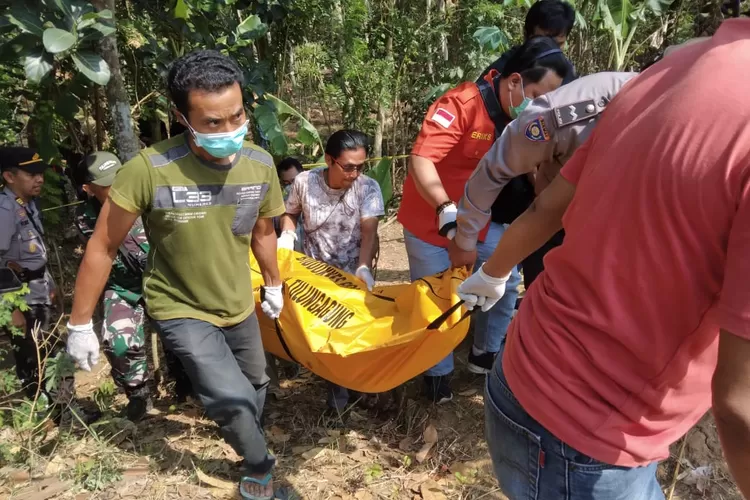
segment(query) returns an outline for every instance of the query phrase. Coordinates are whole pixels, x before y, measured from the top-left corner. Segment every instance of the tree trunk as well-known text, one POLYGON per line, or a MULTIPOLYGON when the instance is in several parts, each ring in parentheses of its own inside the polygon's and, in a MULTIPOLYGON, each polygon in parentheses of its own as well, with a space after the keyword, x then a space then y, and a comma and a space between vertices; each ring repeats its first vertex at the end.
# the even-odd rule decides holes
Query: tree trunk
MULTIPOLYGON (((139 142, 134 129, 130 109, 129 97, 124 82, 120 67, 119 54, 115 35, 102 38, 99 46, 100 54, 109 66, 111 74, 110 79, 105 89, 112 126, 114 130, 114 141, 121 161, 125 162, 137 155, 140 149, 139 142)), ((108 9, 115 14, 115 0, 93 0, 92 2, 98 10, 108 9)))
POLYGON ((294 47, 290 42, 288 45, 289 61, 289 67, 288 72, 290 84, 292 89, 296 89, 297 85, 296 73, 295 66, 295 62, 294 47))
POLYGON ((374 136, 373 149, 373 153, 374 157, 379 158, 382 156, 383 132, 384 132, 386 118, 385 109, 381 102, 380 104, 379 102, 377 112, 377 120, 375 132, 374 136))
MULTIPOLYGON (((440 36, 440 41, 441 57, 443 61, 448 61, 449 57, 448 50, 448 43, 447 38, 446 27, 440 30, 439 38, 440 36)), ((437 0, 437 6, 440 13, 441 21, 445 27, 447 19, 447 4, 446 0, 437 0)))
POLYGON ((105 125, 102 110, 99 87, 93 87, 94 97, 94 113, 96 125, 96 150, 101 151, 104 146, 104 129, 105 125))
MULTIPOLYGON (((434 71, 432 57, 432 52, 431 45, 428 40, 427 53, 427 72, 431 77, 434 71)), ((430 24, 432 16, 432 0, 426 0, 426 22, 429 31, 431 28, 430 24)))

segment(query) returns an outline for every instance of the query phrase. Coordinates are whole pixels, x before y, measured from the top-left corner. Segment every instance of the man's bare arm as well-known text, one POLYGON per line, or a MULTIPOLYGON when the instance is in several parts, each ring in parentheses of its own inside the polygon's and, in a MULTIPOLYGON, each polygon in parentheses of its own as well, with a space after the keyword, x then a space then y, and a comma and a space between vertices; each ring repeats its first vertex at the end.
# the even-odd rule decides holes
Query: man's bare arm
POLYGON ((297 226, 299 215, 295 214, 286 213, 281 216, 280 221, 280 227, 281 231, 289 230, 295 232, 297 226))
POLYGON ((370 217, 361 219, 361 242, 359 258, 359 266, 365 266, 370 269, 371 267, 377 251, 377 231, 379 222, 377 217, 370 217))
POLYGON ((559 175, 546 190, 542 192, 527 210, 512 223, 504 234, 492 255, 484 265, 484 272, 490 276, 497 277, 507 276, 516 265, 546 242, 558 231, 562 228, 562 217, 573 198, 575 186, 559 175))
POLYGON ((723 450, 730 470, 740 490, 745 498, 750 498, 750 341, 734 335, 726 330, 720 332, 718 363, 712 379, 713 411, 723 450))
POLYGON ((120 246, 140 214, 128 212, 107 199, 101 210, 93 234, 87 245, 83 260, 79 269, 75 285, 73 306, 70 318, 70 325, 83 325, 90 321, 111 270, 112 263, 120 246))
POLYGON ((439 177, 435 164, 429 159, 416 155, 409 156, 408 173, 413 177, 416 188, 422 198, 434 209, 450 200, 439 177))
MULTIPOLYGON (((252 232, 252 237, 251 248, 254 256, 259 265, 264 282, 268 286, 277 286, 281 285, 280 273, 278 268, 277 253, 277 240, 273 224, 273 219, 269 217, 265 217, 257 220, 252 232)), ((282 224, 283 224, 286 213, 282 218, 282 224)))

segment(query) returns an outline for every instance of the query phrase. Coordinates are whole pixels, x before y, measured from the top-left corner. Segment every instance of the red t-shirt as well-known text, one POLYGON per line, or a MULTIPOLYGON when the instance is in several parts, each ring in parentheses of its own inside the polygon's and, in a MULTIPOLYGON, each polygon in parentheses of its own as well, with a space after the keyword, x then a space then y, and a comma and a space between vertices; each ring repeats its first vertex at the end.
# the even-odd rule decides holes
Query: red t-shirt
MULTIPOLYGON (((428 159, 434 163, 443 186, 450 199, 457 204, 463 195, 465 185, 479 162, 493 144, 495 137, 495 126, 487 112, 476 83, 472 82, 465 82, 440 97, 429 109, 411 153, 428 159)), ((417 190, 413 179, 409 174, 404 185, 402 199, 398 214, 398 221, 410 232, 422 240, 436 246, 447 247, 450 240, 438 234, 437 217, 435 210, 421 196, 417 190)), ((491 82, 498 73, 493 70, 484 79, 491 82)), ((480 234, 479 240, 483 241, 486 234, 486 230, 480 234)))
POLYGON ((593 458, 615 465, 637 466, 668 457, 668 447, 694 425, 711 405, 711 378, 716 365, 719 328, 750 340, 750 40, 750 19, 726 20, 711 40, 675 51, 631 81, 608 106, 591 137, 561 170, 564 178, 578 187, 564 218, 565 242, 545 257, 545 271, 530 289, 509 332, 503 363, 509 386, 528 413, 564 442, 593 458))

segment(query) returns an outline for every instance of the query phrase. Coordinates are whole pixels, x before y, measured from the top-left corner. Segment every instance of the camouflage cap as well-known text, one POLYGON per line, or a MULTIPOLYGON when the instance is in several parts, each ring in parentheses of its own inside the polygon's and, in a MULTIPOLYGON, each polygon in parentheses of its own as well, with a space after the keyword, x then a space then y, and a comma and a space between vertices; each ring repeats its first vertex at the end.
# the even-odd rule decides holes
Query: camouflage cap
POLYGON ((104 187, 111 186, 114 180, 116 172, 122 167, 120 160, 113 154, 108 152, 98 151, 85 157, 81 163, 81 170, 85 169, 84 182, 93 184, 104 187))

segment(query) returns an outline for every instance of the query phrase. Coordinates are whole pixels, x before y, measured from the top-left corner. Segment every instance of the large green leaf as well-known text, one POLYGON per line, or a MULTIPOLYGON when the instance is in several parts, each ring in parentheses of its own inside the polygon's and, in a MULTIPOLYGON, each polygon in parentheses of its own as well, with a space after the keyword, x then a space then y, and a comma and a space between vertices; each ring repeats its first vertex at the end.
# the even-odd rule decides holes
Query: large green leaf
POLYGON ((44 22, 41 18, 38 12, 33 11, 32 9, 25 4, 15 3, 6 15, 9 21, 20 28, 24 32, 33 34, 41 38, 44 32, 44 22))
POLYGON ((657 15, 662 15, 671 5, 673 3, 672 0, 647 0, 647 5, 650 10, 657 15))
POLYGON ((382 158, 377 164, 377 165, 367 170, 365 173, 372 178, 377 181, 382 193, 384 204, 387 205, 393 196, 391 173, 393 161, 391 158, 382 158))
POLYGON ((24 56, 27 55, 35 49, 40 48, 39 43, 39 39, 36 35, 29 33, 20 33, 12 39, 0 45, 0 61, 11 62, 17 62, 20 56, 24 56))
POLYGON ((509 43, 508 38, 504 32, 495 26, 487 26, 483 27, 480 27, 474 32, 473 37, 480 45, 482 49, 494 52, 507 50, 509 43))
POLYGON ((186 20, 189 16, 189 7, 185 1, 186 0, 177 0, 174 10, 174 18, 186 20))
POLYGON ((12 31, 16 27, 9 21, 8 17, 0 16, 0 33, 4 33, 10 31, 12 31))
POLYGON ((99 55, 92 52, 84 51, 80 51, 72 55, 73 60, 77 68, 91 81, 102 86, 107 84, 110 78, 110 69, 106 62, 99 55))
POLYGON ((289 150, 289 146, 284 133, 275 109, 272 103, 265 101, 254 108, 253 114, 257 124, 269 142, 271 151, 275 156, 286 156, 289 150))
MULTIPOLYGON (((70 8, 72 13, 72 20, 74 24, 79 21, 80 21, 82 17, 88 14, 94 13, 94 9, 93 5, 89 2, 85 0, 71 0, 70 8)), ((111 11, 106 11, 110 13, 110 20, 111 18, 111 11)))
POLYGON ((106 37, 111 35, 117 32, 115 28, 99 22, 94 22, 91 26, 91 28, 99 32, 102 36, 106 37))
POLYGON ((43 35, 43 43, 46 50, 52 54, 56 54, 70 49, 76 43, 76 36, 68 31, 57 28, 47 28, 43 35))
POLYGON ((608 4, 606 0, 600 0, 599 4, 598 13, 601 18, 601 21, 605 29, 609 31, 614 35, 617 40, 622 40, 622 33, 620 25, 615 21, 612 14, 608 4))
POLYGON ((74 18, 72 3, 68 0, 54 0, 55 6, 63 13, 65 17, 72 19, 74 18))
POLYGON ((79 102, 75 95, 71 94, 65 96, 57 101, 55 109, 57 114, 66 120, 71 122, 75 120, 75 116, 79 110, 79 102))
POLYGON ((114 16, 112 11, 108 9, 104 9, 98 12, 98 17, 104 19, 108 20, 112 20, 114 16))
POLYGON ((256 39, 262 36, 266 33, 268 26, 264 23, 258 15, 251 15, 241 22, 236 28, 237 38, 256 39))
POLYGON ((52 61, 52 57, 41 48, 37 48, 24 57, 24 67, 27 79, 35 83, 39 83, 53 68, 52 61))
POLYGON ((313 146, 317 145, 323 148, 322 141, 318 132, 314 125, 307 120, 305 116, 288 104, 277 97, 269 93, 265 93, 263 97, 273 103, 276 109, 276 113, 282 122, 289 118, 293 118, 298 124, 300 128, 300 132, 298 132, 298 139, 307 146, 313 146))

